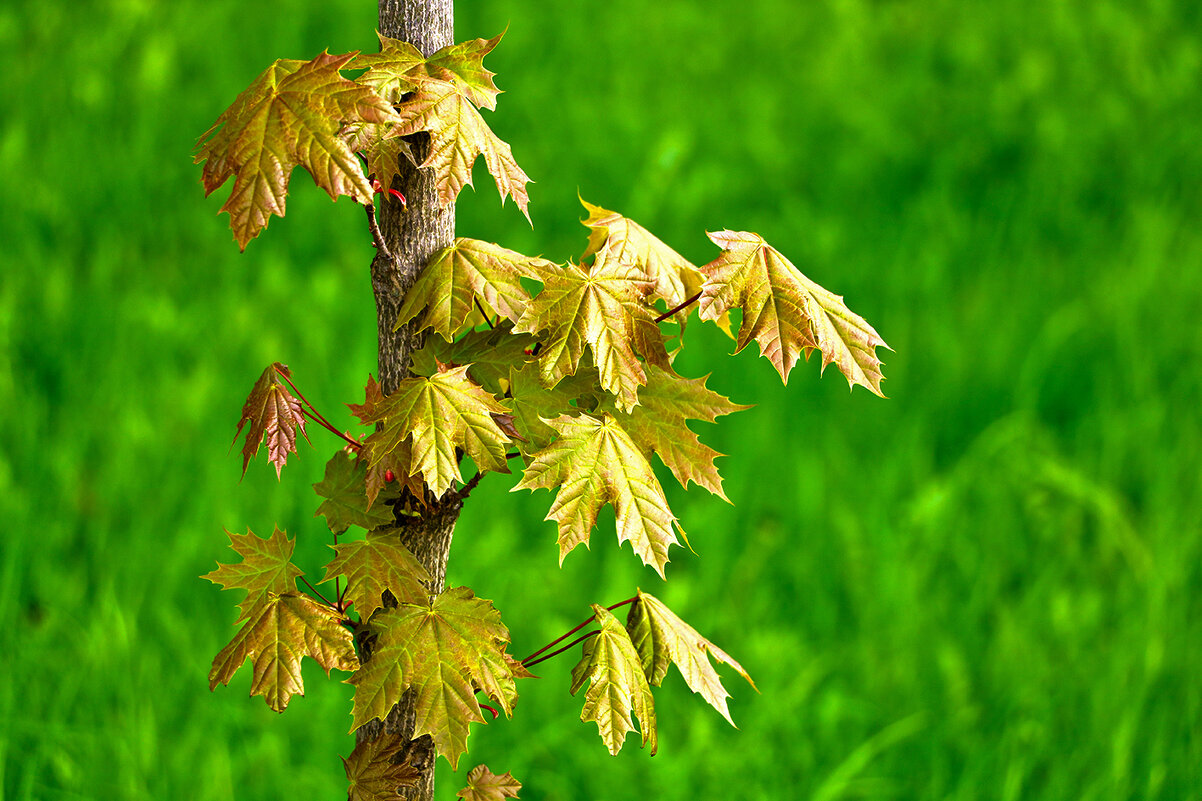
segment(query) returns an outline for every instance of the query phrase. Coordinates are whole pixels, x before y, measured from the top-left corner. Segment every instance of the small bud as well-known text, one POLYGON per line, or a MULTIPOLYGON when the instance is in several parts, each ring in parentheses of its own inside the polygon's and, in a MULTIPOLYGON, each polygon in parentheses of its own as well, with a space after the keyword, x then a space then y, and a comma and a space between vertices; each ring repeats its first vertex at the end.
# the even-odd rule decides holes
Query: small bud
POLYGON ((394 481, 396 477, 394 472, 390 469, 386 469, 384 477, 386 483, 390 483, 394 481))

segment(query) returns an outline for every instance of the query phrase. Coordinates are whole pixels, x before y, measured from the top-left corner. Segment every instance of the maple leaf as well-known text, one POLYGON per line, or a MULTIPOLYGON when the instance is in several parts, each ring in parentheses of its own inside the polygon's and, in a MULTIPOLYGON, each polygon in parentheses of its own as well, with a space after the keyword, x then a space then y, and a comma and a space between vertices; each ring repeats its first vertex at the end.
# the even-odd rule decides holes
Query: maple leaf
POLYGON ((323 582, 328 582, 340 575, 347 577, 346 597, 350 599, 361 620, 366 621, 375 610, 383 607, 382 594, 388 590, 400 601, 410 603, 424 602, 428 594, 429 574, 395 532, 369 532, 364 540, 341 543, 333 546, 337 556, 328 563, 323 582))
POLYGON ((490 415, 509 411, 468 378, 466 365, 427 377, 415 377, 402 380, 396 392, 380 401, 362 419, 365 424, 383 422, 383 427, 367 439, 372 445, 363 449, 370 459, 369 469, 387 454, 408 442, 412 448, 411 475, 420 472, 426 484, 435 495, 441 495, 455 481, 462 481, 455 449, 461 447, 481 471, 510 472, 506 462, 506 446, 510 441, 490 415))
POLYGON ((421 773, 408 762, 393 764, 393 759, 402 752, 408 741, 396 734, 386 733, 376 738, 358 743, 349 757, 343 759, 345 771, 349 782, 348 801, 390 801, 403 798, 399 789, 415 787, 421 773))
POLYGON ((371 719, 383 719, 405 691, 412 689, 416 692, 414 738, 429 733, 438 751, 456 768, 460 755, 465 752, 470 722, 485 722, 475 691, 482 690, 509 711, 516 696, 513 675, 504 652, 510 636, 491 602, 475 597, 469 588, 459 586, 437 596, 432 602, 421 604, 402 603, 378 613, 371 621, 370 630, 378 637, 372 657, 346 681, 356 686, 352 716, 355 730, 371 719))
POLYGON ((686 379, 672 372, 650 365, 647 370, 648 382, 639 392, 639 404, 628 415, 614 408, 614 415, 647 456, 654 452, 685 488, 691 480, 729 503, 722 489, 722 480, 713 461, 721 454, 700 442, 696 433, 687 427, 686 419, 694 419, 715 422, 718 417, 751 407, 734 403, 704 386, 708 376, 697 379, 686 379))
POLYGON ((644 747, 650 741, 652 756, 657 752, 657 739, 653 698, 639 656, 628 632, 608 610, 595 604, 592 608, 600 628, 597 634, 584 642, 582 658, 572 672, 571 692, 574 696, 586 681, 590 682, 585 698, 581 721, 596 721, 602 739, 613 756, 619 752, 626 736, 634 728, 631 713, 638 721, 644 747))
POLYGON ((339 624, 340 615, 333 610, 304 596, 293 593, 278 594, 270 593, 252 609, 242 628, 230 643, 217 654, 209 674, 211 691, 219 684, 227 684, 239 667, 249 659, 253 666, 251 695, 263 695, 270 709, 283 712, 293 695, 305 693, 300 665, 302 657, 307 656, 318 662, 328 675, 332 668, 352 672, 358 665, 351 634, 339 624))
POLYGON ((314 516, 324 515, 331 531, 338 535, 353 525, 369 530, 395 522, 394 512, 386 505, 372 507, 366 493, 367 464, 342 451, 337 451, 326 465, 323 481, 313 485, 315 492, 324 499, 314 516))
POLYGON ((464 185, 472 185, 471 170, 477 158, 483 155, 488 171, 493 177, 503 203, 506 196, 510 196, 529 221, 529 197, 525 186, 531 180, 513 158, 511 147, 493 133, 469 98, 454 83, 431 80, 422 84, 397 110, 402 120, 398 128, 402 136, 428 131, 431 137, 429 154, 420 167, 434 171, 440 203, 453 204, 464 185))
POLYGON ((469 332, 449 343, 441 337, 428 337, 424 346, 411 356, 411 370, 420 375, 432 376, 439 371, 440 366, 457 366, 468 365, 468 377, 494 396, 503 396, 509 392, 510 369, 519 369, 535 358, 531 353, 538 340, 527 334, 513 334, 513 324, 504 320, 491 329, 469 332))
POLYGON ((723 231, 708 234, 713 242, 723 248, 723 253, 701 270, 707 276, 699 303, 700 318, 713 320, 735 307, 741 308, 743 317, 736 341, 736 353, 754 339, 786 383, 799 354, 820 350, 823 369, 833 361, 852 386, 860 384, 881 397, 881 363, 874 354, 877 347, 889 347, 869 324, 846 307, 841 299, 804 276, 793 264, 755 233, 723 231))
POLYGON ((493 80, 495 74, 483 67, 482 59, 494 49, 504 35, 503 32, 490 39, 479 38, 441 48, 426 60, 425 69, 428 74, 437 79, 457 84, 460 91, 477 107, 495 110, 497 97, 500 93, 493 80))
POLYGON ((589 242, 584 257, 592 256, 608 246, 611 257, 621 263, 638 267, 651 287, 650 297, 665 301, 670 309, 677 306, 700 290, 703 278, 697 267, 637 223, 617 213, 592 204, 579 198, 590 216, 582 223, 590 229, 589 242))
POLYGON ((726 700, 729 696, 707 656, 732 667, 756 690, 755 684, 742 666, 725 652, 702 636, 653 596, 638 590, 638 603, 633 605, 628 616, 627 629, 639 655, 646 676, 651 686, 660 686, 670 663, 674 663, 692 691, 699 694, 733 725, 726 700))
POLYGON ((457 792, 457 796, 469 801, 502 801, 507 798, 517 799, 522 785, 508 772, 499 775, 495 774, 485 765, 479 765, 470 771, 467 778, 468 783, 466 787, 457 792))
POLYGON ((358 81, 395 103, 400 103, 405 95, 425 83, 434 82, 451 84, 477 107, 495 110, 496 98, 500 93, 492 79, 496 74, 483 67, 482 60, 501 40, 503 33, 489 40, 480 38, 444 47, 427 58, 410 43, 379 34, 381 49, 379 53, 359 56, 354 66, 370 68, 358 81))
POLYGON ((412 475, 412 443, 407 440, 381 456, 376 456, 376 447, 387 445, 382 441, 367 437, 360 452, 360 461, 367 465, 365 492, 369 510, 382 494, 386 502, 404 498, 403 491, 408 491, 407 503, 424 504, 426 487, 420 475, 412 475))
POLYGON ((523 438, 517 445, 524 454, 532 454, 548 446, 557 435, 556 430, 545 421, 559 416, 579 414, 582 409, 572 405, 573 401, 601 391, 593 376, 577 375, 568 377, 549 389, 542 385, 537 364, 529 364, 510 372, 508 404, 512 407, 515 426, 523 438))
POLYGON ((376 179, 385 190, 393 186, 393 180, 400 175, 399 165, 401 155, 405 156, 409 162, 416 166, 416 159, 408 143, 400 134, 396 126, 368 123, 355 123, 344 127, 341 135, 352 150, 362 154, 367 164, 366 174, 376 179))
POLYGON ((369 204, 374 194, 353 151, 338 134, 344 123, 362 122, 383 123, 400 121, 390 104, 371 89, 342 77, 339 72, 355 54, 333 55, 325 52, 310 61, 280 60, 263 72, 232 104, 198 141, 195 163, 206 162, 201 176, 207 196, 234 176, 234 188, 221 210, 230 214, 234 236, 242 250, 266 226, 272 214, 283 216, 290 174, 298 164, 307 168, 317 184, 333 198, 345 195, 369 204))
POLYGON ((430 327, 449 342, 473 325, 466 325, 479 305, 514 322, 523 314, 530 300, 530 295, 520 282, 523 277, 541 280, 542 276, 555 266, 548 260, 527 256, 492 243, 460 237, 452 245, 436 252, 406 296, 397 318, 397 329, 424 310, 420 324, 422 328, 430 327))
POLYGON ((277 527, 269 538, 260 538, 248 529, 245 535, 227 532, 231 542, 231 548, 244 560, 236 564, 218 564, 217 569, 201 577, 221 586, 225 589, 246 589, 247 595, 239 607, 241 612, 236 622, 245 621, 271 594, 280 595, 296 591, 295 580, 304 573, 290 562, 296 542, 277 527))
POLYGON ((629 411, 637 402, 638 388, 647 381, 638 356, 667 368, 667 357, 653 310, 645 301, 651 287, 639 266, 620 263, 604 246, 589 269, 569 263, 561 269, 546 274, 544 288, 531 303, 513 330, 532 333, 548 332, 539 359, 542 381, 551 388, 561 379, 576 372, 587 345, 599 370, 602 387, 617 397, 620 408, 629 411))
POLYGON ((241 435, 244 426, 249 423, 242 450, 244 459, 243 470, 244 475, 251 459, 257 454, 260 444, 266 441, 269 459, 276 467, 278 480, 282 468, 286 463, 288 453, 296 453, 296 435, 297 429, 308 441, 301 404, 279 377, 289 378, 291 374, 287 367, 277 362, 268 367, 257 380, 244 404, 233 442, 241 435))
POLYGON ((513 489, 557 489, 557 495, 546 518, 558 522, 561 565, 567 553, 582 543, 587 545, 599 511, 607 502, 614 506, 619 543, 630 541, 635 552, 663 578, 670 545, 678 542, 673 529, 683 532, 669 508, 661 486, 640 449, 614 417, 606 413, 600 418, 587 415, 558 417, 546 422, 560 435, 550 445, 535 454, 522 479, 513 489))
POLYGON ((347 404, 352 414, 362 423, 367 424, 368 419, 374 415, 376 407, 384 400, 384 395, 379 385, 370 373, 365 389, 365 400, 363 404, 347 404))

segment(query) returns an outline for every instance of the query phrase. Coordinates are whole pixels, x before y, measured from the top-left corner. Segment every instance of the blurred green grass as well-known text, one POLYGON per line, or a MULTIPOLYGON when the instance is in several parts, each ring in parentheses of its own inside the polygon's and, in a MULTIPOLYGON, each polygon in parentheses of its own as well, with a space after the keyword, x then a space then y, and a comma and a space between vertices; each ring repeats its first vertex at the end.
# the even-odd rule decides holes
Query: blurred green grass
MULTIPOLYGON (((524 781, 523 798, 1192 799, 1202 794, 1202 458, 1199 310, 1202 306, 1202 11, 1189 1, 727 0, 596 5, 460 2, 458 39, 510 30, 490 62, 505 93, 491 122, 533 178, 533 232, 481 175, 459 205, 459 231, 563 260, 584 246, 575 193, 638 219, 695 261, 713 258, 704 229, 755 229, 876 325, 888 342, 886 403, 804 367, 785 390, 768 364, 694 325, 681 366, 752 409, 703 432, 720 451, 733 508, 701 493, 668 492, 699 556, 677 552, 665 586, 604 532, 558 571, 546 493, 509 495, 506 478, 489 478, 475 494, 458 528, 449 577, 495 599, 525 653, 642 583, 742 661, 764 694, 730 680, 735 731, 671 677, 658 696, 661 752, 654 760, 632 746, 610 759, 566 692, 570 659, 546 663, 511 721, 475 730, 464 769, 483 761, 524 781)), ((188 156, 196 136, 271 59, 373 47, 374 4, 18 0, 0 7, 5 110, 0 117, 0 518, 0 768, 3 799, 342 798, 350 690, 306 665, 308 693, 279 718, 247 695, 248 676, 211 695, 204 679, 211 657, 232 633, 234 598, 195 578, 225 556, 223 528, 297 533, 301 566, 318 574, 326 546, 310 489, 333 442, 302 453, 278 486, 261 463, 241 482, 227 446, 243 395, 266 362, 285 360, 320 409, 351 400, 374 365, 374 321, 360 213, 297 184, 288 211, 240 256, 188 156)), ((442 765, 440 798, 463 785, 442 765)))

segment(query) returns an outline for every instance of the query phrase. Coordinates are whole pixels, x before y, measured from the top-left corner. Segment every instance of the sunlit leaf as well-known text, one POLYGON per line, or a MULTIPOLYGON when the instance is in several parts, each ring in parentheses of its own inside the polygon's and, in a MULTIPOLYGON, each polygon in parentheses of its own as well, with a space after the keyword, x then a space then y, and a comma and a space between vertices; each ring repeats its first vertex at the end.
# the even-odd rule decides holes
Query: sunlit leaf
POLYGON ((521 277, 538 279, 555 265, 544 259, 527 256, 491 243, 460 237, 451 246, 436 253, 407 294, 397 317, 397 328, 421 313, 420 328, 430 327, 449 342, 472 326, 467 324, 470 316, 481 306, 493 314, 515 321, 523 314, 530 301, 530 295, 520 282, 521 277))
POLYGON ((346 194, 361 202, 371 202, 373 193, 356 156, 339 133, 344 123, 365 122, 382 123, 400 120, 389 103, 366 86, 343 78, 339 72, 355 54, 333 55, 323 53, 310 61, 280 60, 263 72, 217 120, 198 142, 195 162, 205 161, 202 178, 207 195, 234 176, 234 189, 221 210, 230 214, 234 235, 242 250, 266 226, 271 215, 283 216, 290 175, 297 164, 305 167, 320 187, 333 198, 346 194))
POLYGON ((700 318, 714 320, 734 307, 742 308, 742 323, 736 339, 736 353, 754 339, 785 381, 800 355, 820 350, 823 369, 833 361, 851 385, 861 384, 879 396, 883 374, 874 349, 889 346, 865 320, 849 310, 841 299, 804 276, 794 265, 755 233, 723 231, 708 235, 724 251, 717 259, 701 268, 706 277, 699 303, 700 318))
POLYGON ((375 610, 383 607, 382 594, 389 590, 397 600, 410 603, 423 603, 428 595, 429 574, 412 553, 401 541, 397 532, 371 532, 362 540, 340 543, 333 546, 337 556, 327 564, 324 582, 328 582, 340 575, 346 577, 345 596, 351 601, 361 620, 366 621, 375 610))
POLYGON ((250 695, 262 695, 273 710, 283 712, 293 695, 304 693, 300 662, 306 656, 313 658, 328 674, 332 668, 352 672, 358 665, 350 632, 339 624, 339 615, 329 608, 302 595, 270 593, 252 609, 241 630, 215 658, 209 674, 210 690, 220 684, 227 684, 239 667, 249 659, 254 667, 250 695))
POLYGON ((635 552, 663 578, 670 545, 677 543, 674 528, 683 532, 668 506, 663 491, 648 462, 630 436, 610 414, 604 414, 601 418, 585 415, 577 417, 561 416, 547 422, 559 436, 550 445, 535 454, 522 479, 513 489, 552 489, 558 492, 546 519, 558 522, 561 563, 568 552, 581 544, 587 545, 599 511, 607 503, 614 506, 619 543, 630 541, 635 552))
POLYGON ((644 747, 650 742, 652 755, 656 754, 657 742, 654 702, 639 656, 626 629, 607 609, 594 604, 592 608, 600 628, 599 633, 584 642, 582 658, 572 672, 571 691, 573 695, 587 682, 591 684, 586 692, 581 721, 596 721, 601 738, 613 756, 619 752, 626 736, 634 727, 631 715, 638 721, 644 747))
POLYGON ((755 689, 755 684, 742 666, 725 652, 699 634, 655 597, 639 590, 638 602, 633 605, 628 617, 627 629, 637 650, 647 678, 651 685, 660 686, 670 664, 674 663, 690 688, 701 696, 733 725, 726 700, 729 696, 709 659, 731 666, 755 689))
POLYGON ((402 380, 396 392, 377 402, 371 401, 372 409, 364 412, 363 423, 382 423, 383 427, 367 439, 364 450, 369 459, 369 469, 391 452, 408 443, 412 449, 410 474, 421 474, 426 484, 437 497, 446 491, 453 481, 462 481, 455 449, 461 449, 472 458, 480 470, 509 472, 506 462, 506 449, 510 440, 492 417, 493 413, 507 413, 507 409, 467 377, 467 366, 462 366, 428 377, 415 377, 402 380))
POLYGON ((468 588, 459 587, 444 592, 428 604, 403 604, 381 611, 372 620, 369 631, 377 637, 372 657, 347 680, 356 687, 353 713, 354 729, 370 720, 384 718, 406 690, 413 689, 416 693, 414 738, 429 733, 438 751, 456 768, 460 755, 465 752, 470 722, 485 722, 475 691, 480 690, 509 710, 517 694, 504 652, 510 636, 494 606, 487 600, 476 598, 468 588))

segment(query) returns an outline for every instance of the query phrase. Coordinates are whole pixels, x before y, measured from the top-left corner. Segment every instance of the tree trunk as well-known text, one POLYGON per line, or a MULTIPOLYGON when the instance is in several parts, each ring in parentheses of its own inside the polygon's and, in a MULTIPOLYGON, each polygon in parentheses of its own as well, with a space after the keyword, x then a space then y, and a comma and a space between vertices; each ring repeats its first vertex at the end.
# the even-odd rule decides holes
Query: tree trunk
MULTIPOLYGON (((396 262, 377 254, 371 266, 372 284, 376 302, 379 346, 378 369, 382 392, 390 395, 408 374, 411 353, 423 343, 412 322, 393 331, 404 296, 434 252, 454 243, 454 207, 439 208, 433 177, 401 159, 400 176, 393 185, 407 198, 407 207, 388 195, 381 195, 380 229, 396 262)), ((453 0, 379 0, 379 31, 385 35, 411 43, 427 55, 453 42, 453 0)), ((447 491, 443 500, 435 503, 419 518, 407 518, 398 527, 401 538, 432 576, 431 593, 443 591, 449 547, 462 502, 454 491, 447 491)), ((435 752, 429 735, 412 741, 415 722, 413 693, 409 691, 383 721, 373 721, 358 729, 357 742, 374 739, 385 732, 398 733, 410 743, 404 754, 423 775, 408 798, 429 801, 433 798, 435 752)), ((428 135, 421 134, 411 142, 417 161, 422 162, 428 149, 428 135)), ((370 659, 370 649, 363 649, 363 659, 370 659)))

